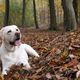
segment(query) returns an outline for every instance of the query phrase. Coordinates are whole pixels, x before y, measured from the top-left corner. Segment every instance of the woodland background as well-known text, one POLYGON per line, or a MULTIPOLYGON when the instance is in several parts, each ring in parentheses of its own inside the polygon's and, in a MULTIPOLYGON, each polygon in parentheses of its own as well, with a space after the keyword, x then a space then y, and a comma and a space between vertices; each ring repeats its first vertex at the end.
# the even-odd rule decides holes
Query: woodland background
POLYGON ((70 28, 72 26, 77 26, 76 23, 77 20, 78 25, 80 21, 80 4, 79 6, 80 1, 78 0, 75 1, 75 0, 68 1, 64 0, 15 0, 17 1, 13 0, 0 0, 0 25, 3 26, 11 24, 15 24, 22 27, 34 27, 38 28, 36 27, 47 28, 54 27, 53 30, 56 26, 56 28, 64 25, 65 26, 63 27, 68 26, 67 28, 70 28), (74 16, 73 18, 71 15, 71 14, 74 16), (76 21, 75 20, 74 18, 76 18, 76 21), (72 5, 72 6, 69 5, 73 4, 72 5), (68 7, 68 8, 66 7, 67 5, 68 7), (72 8, 73 6, 74 10, 72 8), (65 18, 66 16, 67 18, 67 19, 65 18))
MULTIPOLYGON (((22 66, 13 66, 7 76, 3 77, 6 79, 4 80, 80 80, 80 4, 80 0, 0 0, 0 28, 4 26, 15 24, 15 25, 19 26, 23 36, 22 37, 22 43, 26 43, 30 45, 39 53, 40 57, 41 58, 29 57, 29 62, 32 68, 30 71, 26 71, 22 69, 22 66), (79 72, 79 75, 76 74, 78 74, 79 72)), ((1 40, 0 42, 1 44, 1 40)))

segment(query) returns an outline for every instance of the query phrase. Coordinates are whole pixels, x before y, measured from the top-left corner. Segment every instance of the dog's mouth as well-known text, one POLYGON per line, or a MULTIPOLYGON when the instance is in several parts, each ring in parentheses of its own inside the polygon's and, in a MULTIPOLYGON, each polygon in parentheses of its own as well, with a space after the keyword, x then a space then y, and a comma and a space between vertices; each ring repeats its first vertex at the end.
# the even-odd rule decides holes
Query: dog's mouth
POLYGON ((19 40, 15 40, 12 42, 13 41, 8 42, 10 43, 10 45, 16 46, 20 46, 21 44, 21 40, 20 39, 19 40))
POLYGON ((15 33, 15 39, 14 40, 9 42, 10 44, 11 45, 16 46, 20 46, 21 42, 20 35, 20 33, 15 33))

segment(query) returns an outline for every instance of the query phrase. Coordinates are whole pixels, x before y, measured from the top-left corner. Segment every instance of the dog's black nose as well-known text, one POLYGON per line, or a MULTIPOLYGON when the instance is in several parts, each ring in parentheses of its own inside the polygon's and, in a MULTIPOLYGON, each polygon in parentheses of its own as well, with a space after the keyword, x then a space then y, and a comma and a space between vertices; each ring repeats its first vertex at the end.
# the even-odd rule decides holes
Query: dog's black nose
POLYGON ((16 40, 19 40, 20 38, 20 33, 16 33, 15 32, 16 40))

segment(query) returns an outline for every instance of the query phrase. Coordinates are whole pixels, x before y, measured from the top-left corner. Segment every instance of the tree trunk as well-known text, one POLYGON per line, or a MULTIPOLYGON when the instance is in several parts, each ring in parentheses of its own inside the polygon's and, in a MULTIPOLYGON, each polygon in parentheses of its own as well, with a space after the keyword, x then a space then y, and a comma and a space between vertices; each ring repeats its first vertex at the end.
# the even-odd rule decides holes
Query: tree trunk
POLYGON ((5 0, 5 13, 4 22, 4 26, 10 25, 9 24, 9 0, 5 0))
POLYGON ((25 22, 25 14, 26 4, 26 0, 23 0, 23 4, 22 15, 22 26, 24 26, 25 22))
POLYGON ((39 28, 37 19, 36 8, 35 0, 33 0, 33 6, 34 18, 36 29, 38 29, 39 28))
POLYGON ((52 30, 57 30, 58 29, 57 26, 56 17, 56 13, 55 9, 54 0, 49 0, 49 4, 50 12, 50 25, 49 29, 52 30))
POLYGON ((64 13, 64 25, 65 31, 67 31, 76 30, 77 28, 77 26, 75 14, 73 6, 73 0, 62 0, 62 4, 64 13))
POLYGON ((73 6, 75 13, 77 23, 78 21, 78 0, 73 0, 73 6))

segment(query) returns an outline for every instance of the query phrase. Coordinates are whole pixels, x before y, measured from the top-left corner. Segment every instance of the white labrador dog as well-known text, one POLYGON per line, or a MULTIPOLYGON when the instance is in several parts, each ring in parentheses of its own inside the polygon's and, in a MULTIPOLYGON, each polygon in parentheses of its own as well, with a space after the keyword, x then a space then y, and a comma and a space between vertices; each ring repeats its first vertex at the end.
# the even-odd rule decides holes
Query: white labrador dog
POLYGON ((22 44, 21 41, 21 33, 19 29, 16 25, 10 25, 12 26, 7 26, 2 28, 0 31, 0 36, 2 39, 2 43, 0 49, 0 58, 2 62, 2 73, 3 75, 7 75, 7 71, 9 71, 11 66, 14 65, 18 65, 23 64, 23 65, 27 70, 30 69, 30 65, 28 61, 28 54, 38 57, 39 57, 38 53, 30 46, 26 44, 22 44))

